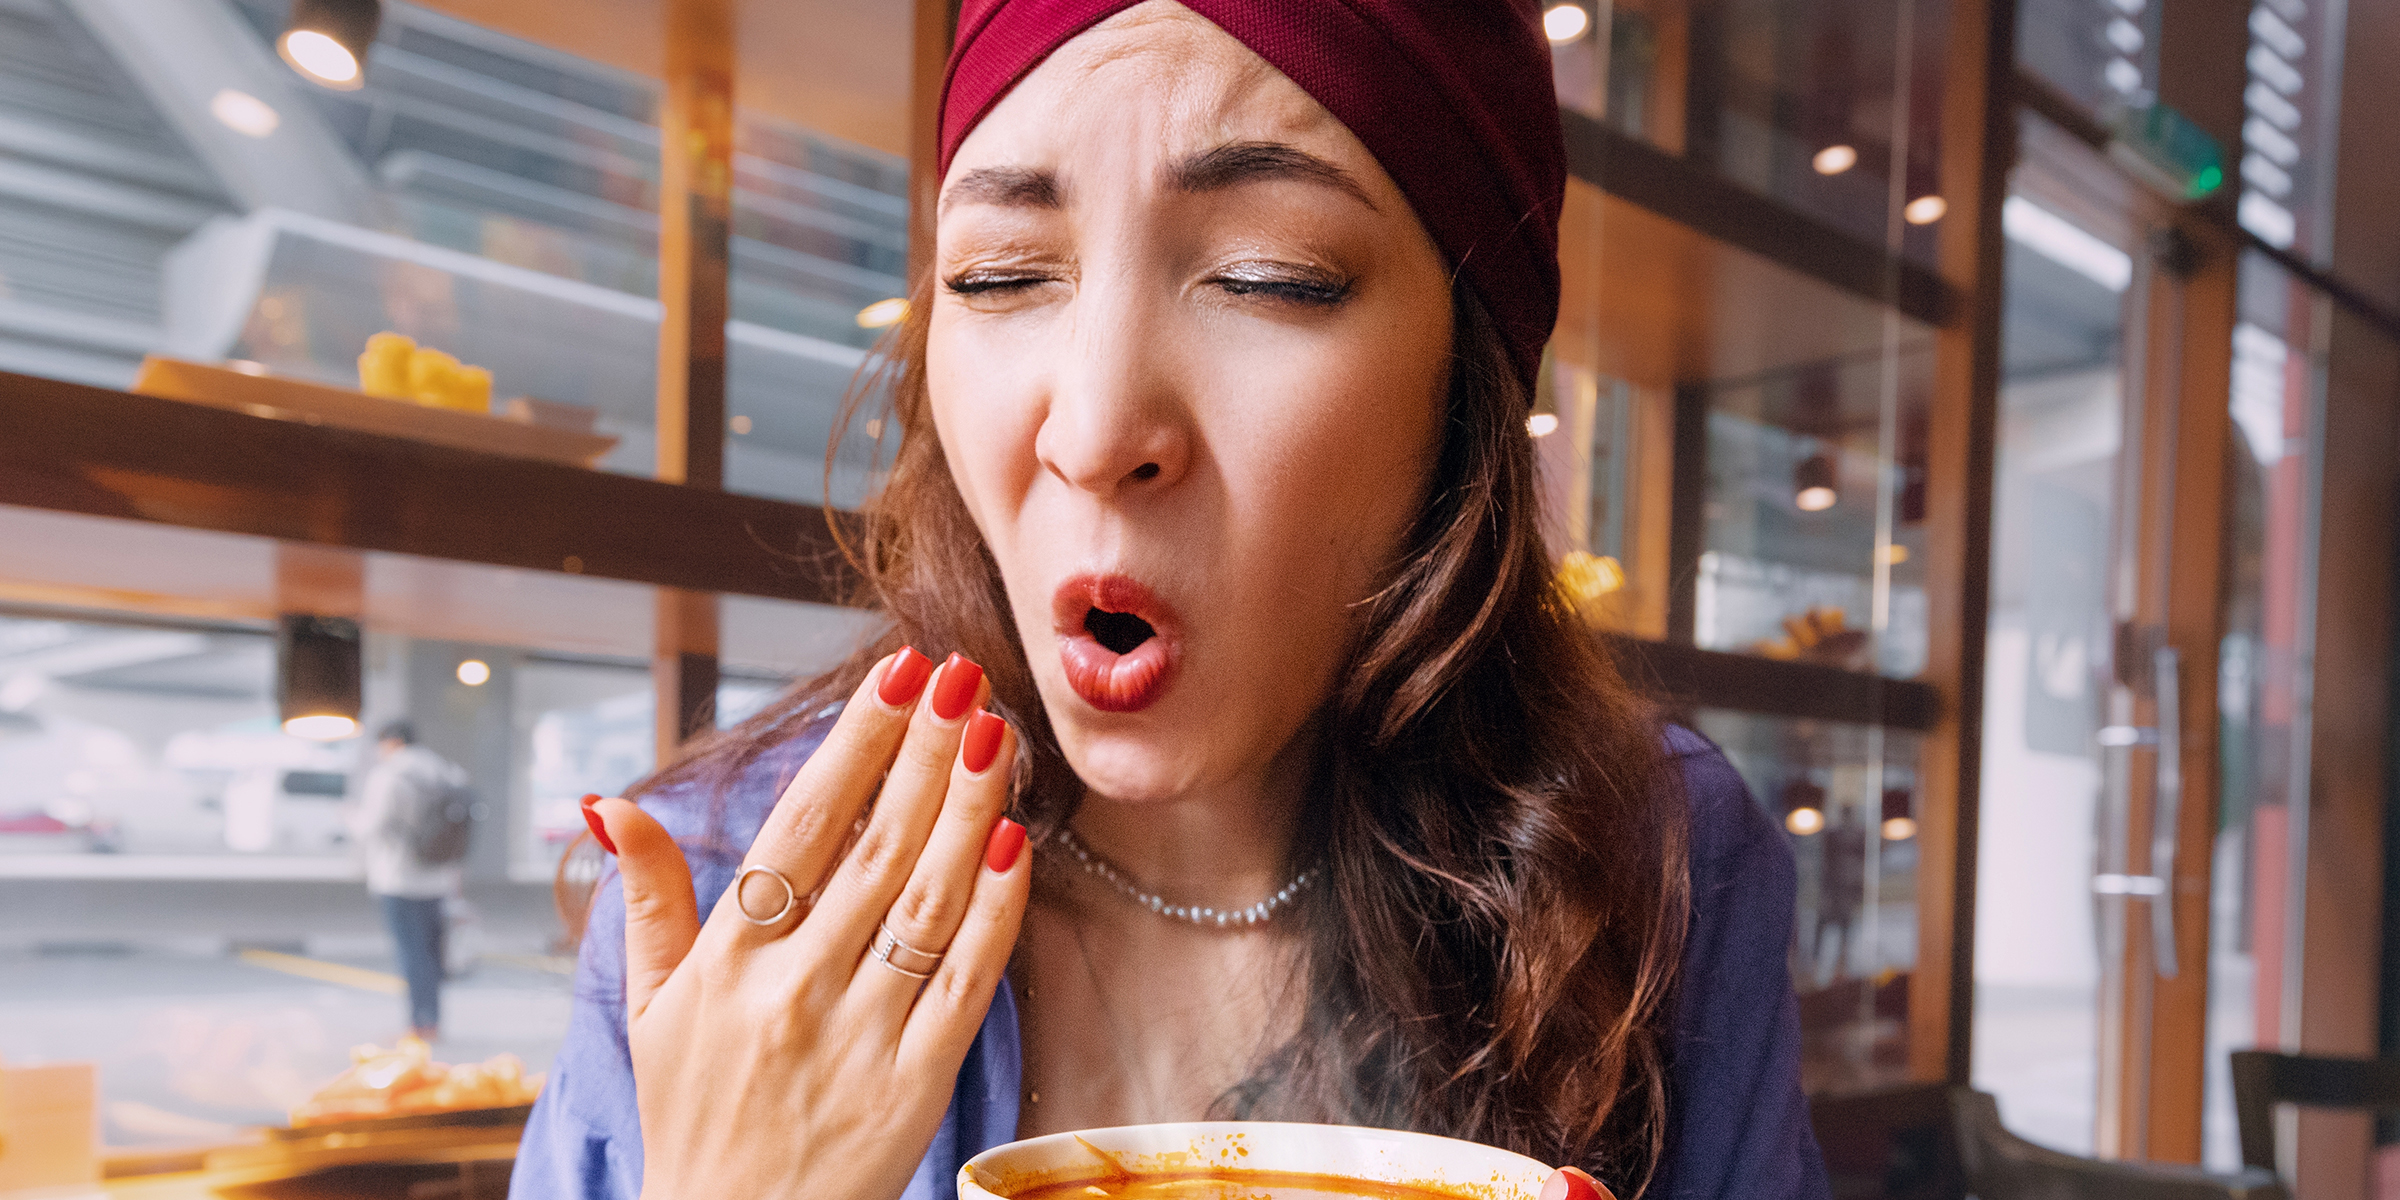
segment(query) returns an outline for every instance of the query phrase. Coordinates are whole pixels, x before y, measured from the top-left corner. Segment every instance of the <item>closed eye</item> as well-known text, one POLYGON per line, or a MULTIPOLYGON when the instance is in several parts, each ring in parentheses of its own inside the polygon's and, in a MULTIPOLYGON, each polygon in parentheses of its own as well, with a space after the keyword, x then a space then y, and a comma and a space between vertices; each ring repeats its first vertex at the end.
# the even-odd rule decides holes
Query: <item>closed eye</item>
POLYGON ((944 288, 955 295, 967 296, 1018 291, 1033 285, 1050 281, 1051 276, 1017 271, 999 271, 984 269, 972 269, 954 274, 942 280, 944 288))
POLYGON ((1351 282, 1346 278, 1328 272, 1277 265, 1245 264, 1220 273, 1210 281, 1231 296, 1256 296, 1313 306, 1330 307, 1342 303, 1351 293, 1351 282))

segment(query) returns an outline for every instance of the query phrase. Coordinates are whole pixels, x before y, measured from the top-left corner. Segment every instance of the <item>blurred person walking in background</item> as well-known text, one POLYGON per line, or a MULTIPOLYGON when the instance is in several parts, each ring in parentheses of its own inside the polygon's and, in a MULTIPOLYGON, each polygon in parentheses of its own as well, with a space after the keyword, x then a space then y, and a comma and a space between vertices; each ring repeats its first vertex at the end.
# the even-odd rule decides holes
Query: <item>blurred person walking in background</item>
POLYGON ((417 743, 412 725, 396 720, 379 731, 375 762, 366 774, 360 803, 350 816, 350 830, 363 850, 367 888, 376 897, 406 979, 411 1033, 429 1042, 439 1038, 440 986, 444 976, 445 900, 459 893, 472 807, 464 769, 417 743))

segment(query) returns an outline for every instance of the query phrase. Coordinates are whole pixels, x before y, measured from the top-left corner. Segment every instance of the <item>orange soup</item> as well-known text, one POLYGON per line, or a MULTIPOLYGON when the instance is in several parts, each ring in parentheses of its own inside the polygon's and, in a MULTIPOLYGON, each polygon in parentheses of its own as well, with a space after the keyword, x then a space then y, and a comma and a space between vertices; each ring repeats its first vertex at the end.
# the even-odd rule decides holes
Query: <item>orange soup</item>
POLYGON ((1106 1177, 1055 1183, 1010 1193, 1010 1200, 1362 1200, 1462 1200, 1456 1194, 1415 1187, 1314 1174, 1262 1171, 1218 1170, 1183 1174, 1148 1174, 1125 1177, 1106 1177))

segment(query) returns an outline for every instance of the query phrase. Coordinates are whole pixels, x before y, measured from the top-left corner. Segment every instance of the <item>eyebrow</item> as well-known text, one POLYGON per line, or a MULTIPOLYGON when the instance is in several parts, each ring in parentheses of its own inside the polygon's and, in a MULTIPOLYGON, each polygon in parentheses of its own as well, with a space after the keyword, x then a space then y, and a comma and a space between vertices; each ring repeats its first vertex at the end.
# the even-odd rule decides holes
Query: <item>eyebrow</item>
MULTIPOLYGON (((1351 174, 1333 163, 1288 144, 1259 141, 1230 142, 1182 159, 1167 167, 1167 181, 1174 190, 1188 194, 1220 191, 1253 182, 1283 179, 1311 183, 1337 190, 1380 212, 1351 174)), ((1049 170, 1021 167, 983 167, 966 172, 944 190, 939 206, 943 212, 958 204, 987 204, 996 206, 1057 209, 1063 206, 1058 174, 1049 170)))
POLYGON ((1288 144, 1259 141, 1231 142, 1183 159, 1169 167, 1167 177, 1172 188, 1187 193, 1217 191, 1256 181, 1287 180, 1319 184, 1345 193, 1371 209, 1378 208, 1349 173, 1333 163, 1288 144))
POLYGON ((1058 178, 1053 171, 1016 167, 987 167, 969 170, 943 192, 939 207, 945 212, 955 204, 980 203, 1007 207, 1060 208, 1061 200, 1058 178))

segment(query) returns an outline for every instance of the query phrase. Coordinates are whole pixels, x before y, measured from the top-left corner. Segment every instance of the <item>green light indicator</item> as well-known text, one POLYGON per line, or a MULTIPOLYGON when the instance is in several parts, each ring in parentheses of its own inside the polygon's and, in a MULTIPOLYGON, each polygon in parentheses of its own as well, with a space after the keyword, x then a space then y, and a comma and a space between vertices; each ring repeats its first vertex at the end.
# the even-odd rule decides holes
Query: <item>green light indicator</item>
POLYGON ((2109 153, 2165 194, 2184 200, 2198 200, 2215 192, 2225 181, 2223 152, 2216 140, 2173 107, 2161 103, 2123 112, 2116 123, 2109 153))

